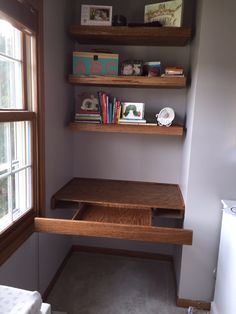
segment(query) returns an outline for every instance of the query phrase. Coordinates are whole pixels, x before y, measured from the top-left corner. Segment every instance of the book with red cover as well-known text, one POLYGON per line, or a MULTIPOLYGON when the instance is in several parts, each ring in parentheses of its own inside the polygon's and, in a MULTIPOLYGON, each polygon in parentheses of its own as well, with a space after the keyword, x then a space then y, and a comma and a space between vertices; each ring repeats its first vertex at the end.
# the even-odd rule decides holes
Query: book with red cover
POLYGON ((103 93, 102 96, 102 113, 103 123, 106 124, 107 124, 107 97, 106 93, 103 93))

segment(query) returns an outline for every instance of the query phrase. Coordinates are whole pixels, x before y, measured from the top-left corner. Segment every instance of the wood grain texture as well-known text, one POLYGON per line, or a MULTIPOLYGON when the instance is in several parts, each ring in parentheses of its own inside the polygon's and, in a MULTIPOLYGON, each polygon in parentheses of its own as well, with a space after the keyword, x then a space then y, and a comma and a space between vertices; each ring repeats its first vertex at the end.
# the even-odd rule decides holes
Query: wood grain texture
POLYGON ((185 88, 187 83, 186 77, 158 77, 136 76, 87 76, 69 75, 69 82, 73 84, 83 85, 88 86, 86 85, 101 86, 126 87, 133 87, 144 88, 148 87, 153 88, 185 88))
POLYGON ((176 302, 177 306, 187 308, 191 306, 198 309, 203 310, 210 311, 211 307, 211 303, 210 302, 194 300, 178 298, 177 296, 177 300, 176 302))
POLYGON ((191 29, 186 27, 126 27, 128 26, 120 27, 88 26, 83 26, 75 25, 70 27, 69 34, 81 44, 89 44, 124 45, 151 46, 183 46, 187 45, 190 41, 192 34, 191 29))
POLYGON ((8 111, 4 110, 0 110, 0 122, 6 122, 23 121, 32 121, 36 119, 36 113, 34 112, 19 110, 12 110, 8 111))
POLYGON ((76 219, 79 220, 89 221, 113 223, 133 225, 138 225, 151 226, 152 222, 152 209, 141 209, 119 208, 110 207, 94 205, 89 205, 80 213, 82 214, 77 214, 76 219))
POLYGON ((74 178, 64 186, 56 193, 52 196, 52 205, 57 207, 57 201, 81 202, 86 203, 116 206, 131 208, 157 208, 175 210, 184 210, 184 203, 182 195, 178 185, 172 184, 151 183, 147 182, 129 181, 98 179, 74 178))
POLYGON ((184 128, 181 126, 174 125, 169 127, 154 125, 145 124, 143 125, 136 125, 114 124, 101 124, 81 123, 74 122, 69 125, 70 129, 76 132, 90 132, 111 133, 115 133, 138 134, 155 135, 176 136, 183 136, 184 132, 184 128))
POLYGON ((87 208, 88 205, 83 203, 79 203, 78 206, 78 208, 74 214, 72 218, 72 220, 80 220, 84 212, 87 208))
POLYGON ((192 245, 192 231, 183 229, 158 227, 129 225, 121 224, 80 221, 60 219, 40 218, 35 218, 35 225, 34 223, 35 232, 39 232, 59 234, 81 236, 101 237, 121 239, 142 241, 151 242, 175 244, 184 245, 192 245))

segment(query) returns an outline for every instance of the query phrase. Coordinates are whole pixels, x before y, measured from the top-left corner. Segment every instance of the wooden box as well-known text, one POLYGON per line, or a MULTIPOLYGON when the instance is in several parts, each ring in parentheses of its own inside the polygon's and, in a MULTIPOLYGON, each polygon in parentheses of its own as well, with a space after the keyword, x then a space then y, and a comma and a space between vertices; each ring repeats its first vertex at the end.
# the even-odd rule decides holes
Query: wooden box
POLYGON ((73 52, 73 73, 74 75, 83 76, 91 75, 110 76, 117 76, 118 74, 119 55, 117 54, 102 53, 84 52, 73 52))

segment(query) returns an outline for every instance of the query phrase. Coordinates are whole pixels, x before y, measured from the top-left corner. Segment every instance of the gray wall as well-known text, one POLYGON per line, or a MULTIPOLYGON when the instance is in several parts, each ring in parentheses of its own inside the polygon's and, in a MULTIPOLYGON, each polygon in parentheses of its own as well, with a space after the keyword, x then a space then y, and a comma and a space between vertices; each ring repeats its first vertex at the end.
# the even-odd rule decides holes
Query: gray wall
POLYGON ((7 285, 23 289, 34 290, 38 290, 38 240, 36 235, 34 234, 27 240, 23 244, 18 250, 14 252, 12 256, 0 267, 0 285, 7 285))
POLYGON ((186 205, 185 227, 193 229, 194 233, 194 239, 192 247, 183 247, 183 254, 179 288, 179 297, 191 299, 211 301, 213 294, 215 281, 213 272, 216 266, 219 240, 221 214, 220 210, 222 198, 235 198, 236 173, 235 142, 236 126, 235 122, 236 110, 235 102, 236 90, 236 79, 235 72, 236 68, 235 57, 236 42, 232 36, 232 31, 235 25, 234 16, 236 5, 233 0, 227 2, 208 0, 210 1, 198 1, 201 18, 197 22, 198 33, 201 35, 197 39, 198 50, 192 60, 193 81, 191 86, 189 104, 188 127, 191 131, 191 137, 186 143, 185 151, 187 163, 183 165, 183 172, 189 170, 183 176, 183 183, 186 205), (187 164, 188 169, 184 168, 187 164))
MULTIPOLYGON (((64 217, 65 213, 61 211, 54 212, 50 210, 50 199, 53 194, 73 176, 72 159, 73 161, 73 146, 72 135, 67 126, 71 116, 72 104, 72 88, 67 82, 68 57, 70 50, 70 42, 67 35, 67 31, 70 20, 73 7, 69 7, 66 0, 57 1, 55 0, 48 0, 44 2, 44 25, 45 29, 44 36, 44 52, 45 64, 44 68, 45 74, 45 118, 46 116, 45 125, 46 161, 46 200, 47 216, 60 217, 64 217)), ((70 237, 66 237, 54 235, 39 234, 39 291, 43 292, 54 275, 71 246, 71 241, 70 237)))

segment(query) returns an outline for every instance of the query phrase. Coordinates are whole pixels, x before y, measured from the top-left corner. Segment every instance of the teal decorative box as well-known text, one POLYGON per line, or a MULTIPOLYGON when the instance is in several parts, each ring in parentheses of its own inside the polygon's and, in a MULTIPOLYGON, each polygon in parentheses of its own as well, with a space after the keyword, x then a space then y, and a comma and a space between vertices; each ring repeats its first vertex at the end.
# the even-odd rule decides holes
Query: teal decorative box
POLYGON ((117 54, 102 53, 78 52, 73 52, 73 73, 74 75, 83 76, 91 75, 108 76, 117 76, 118 74, 119 55, 117 54))

